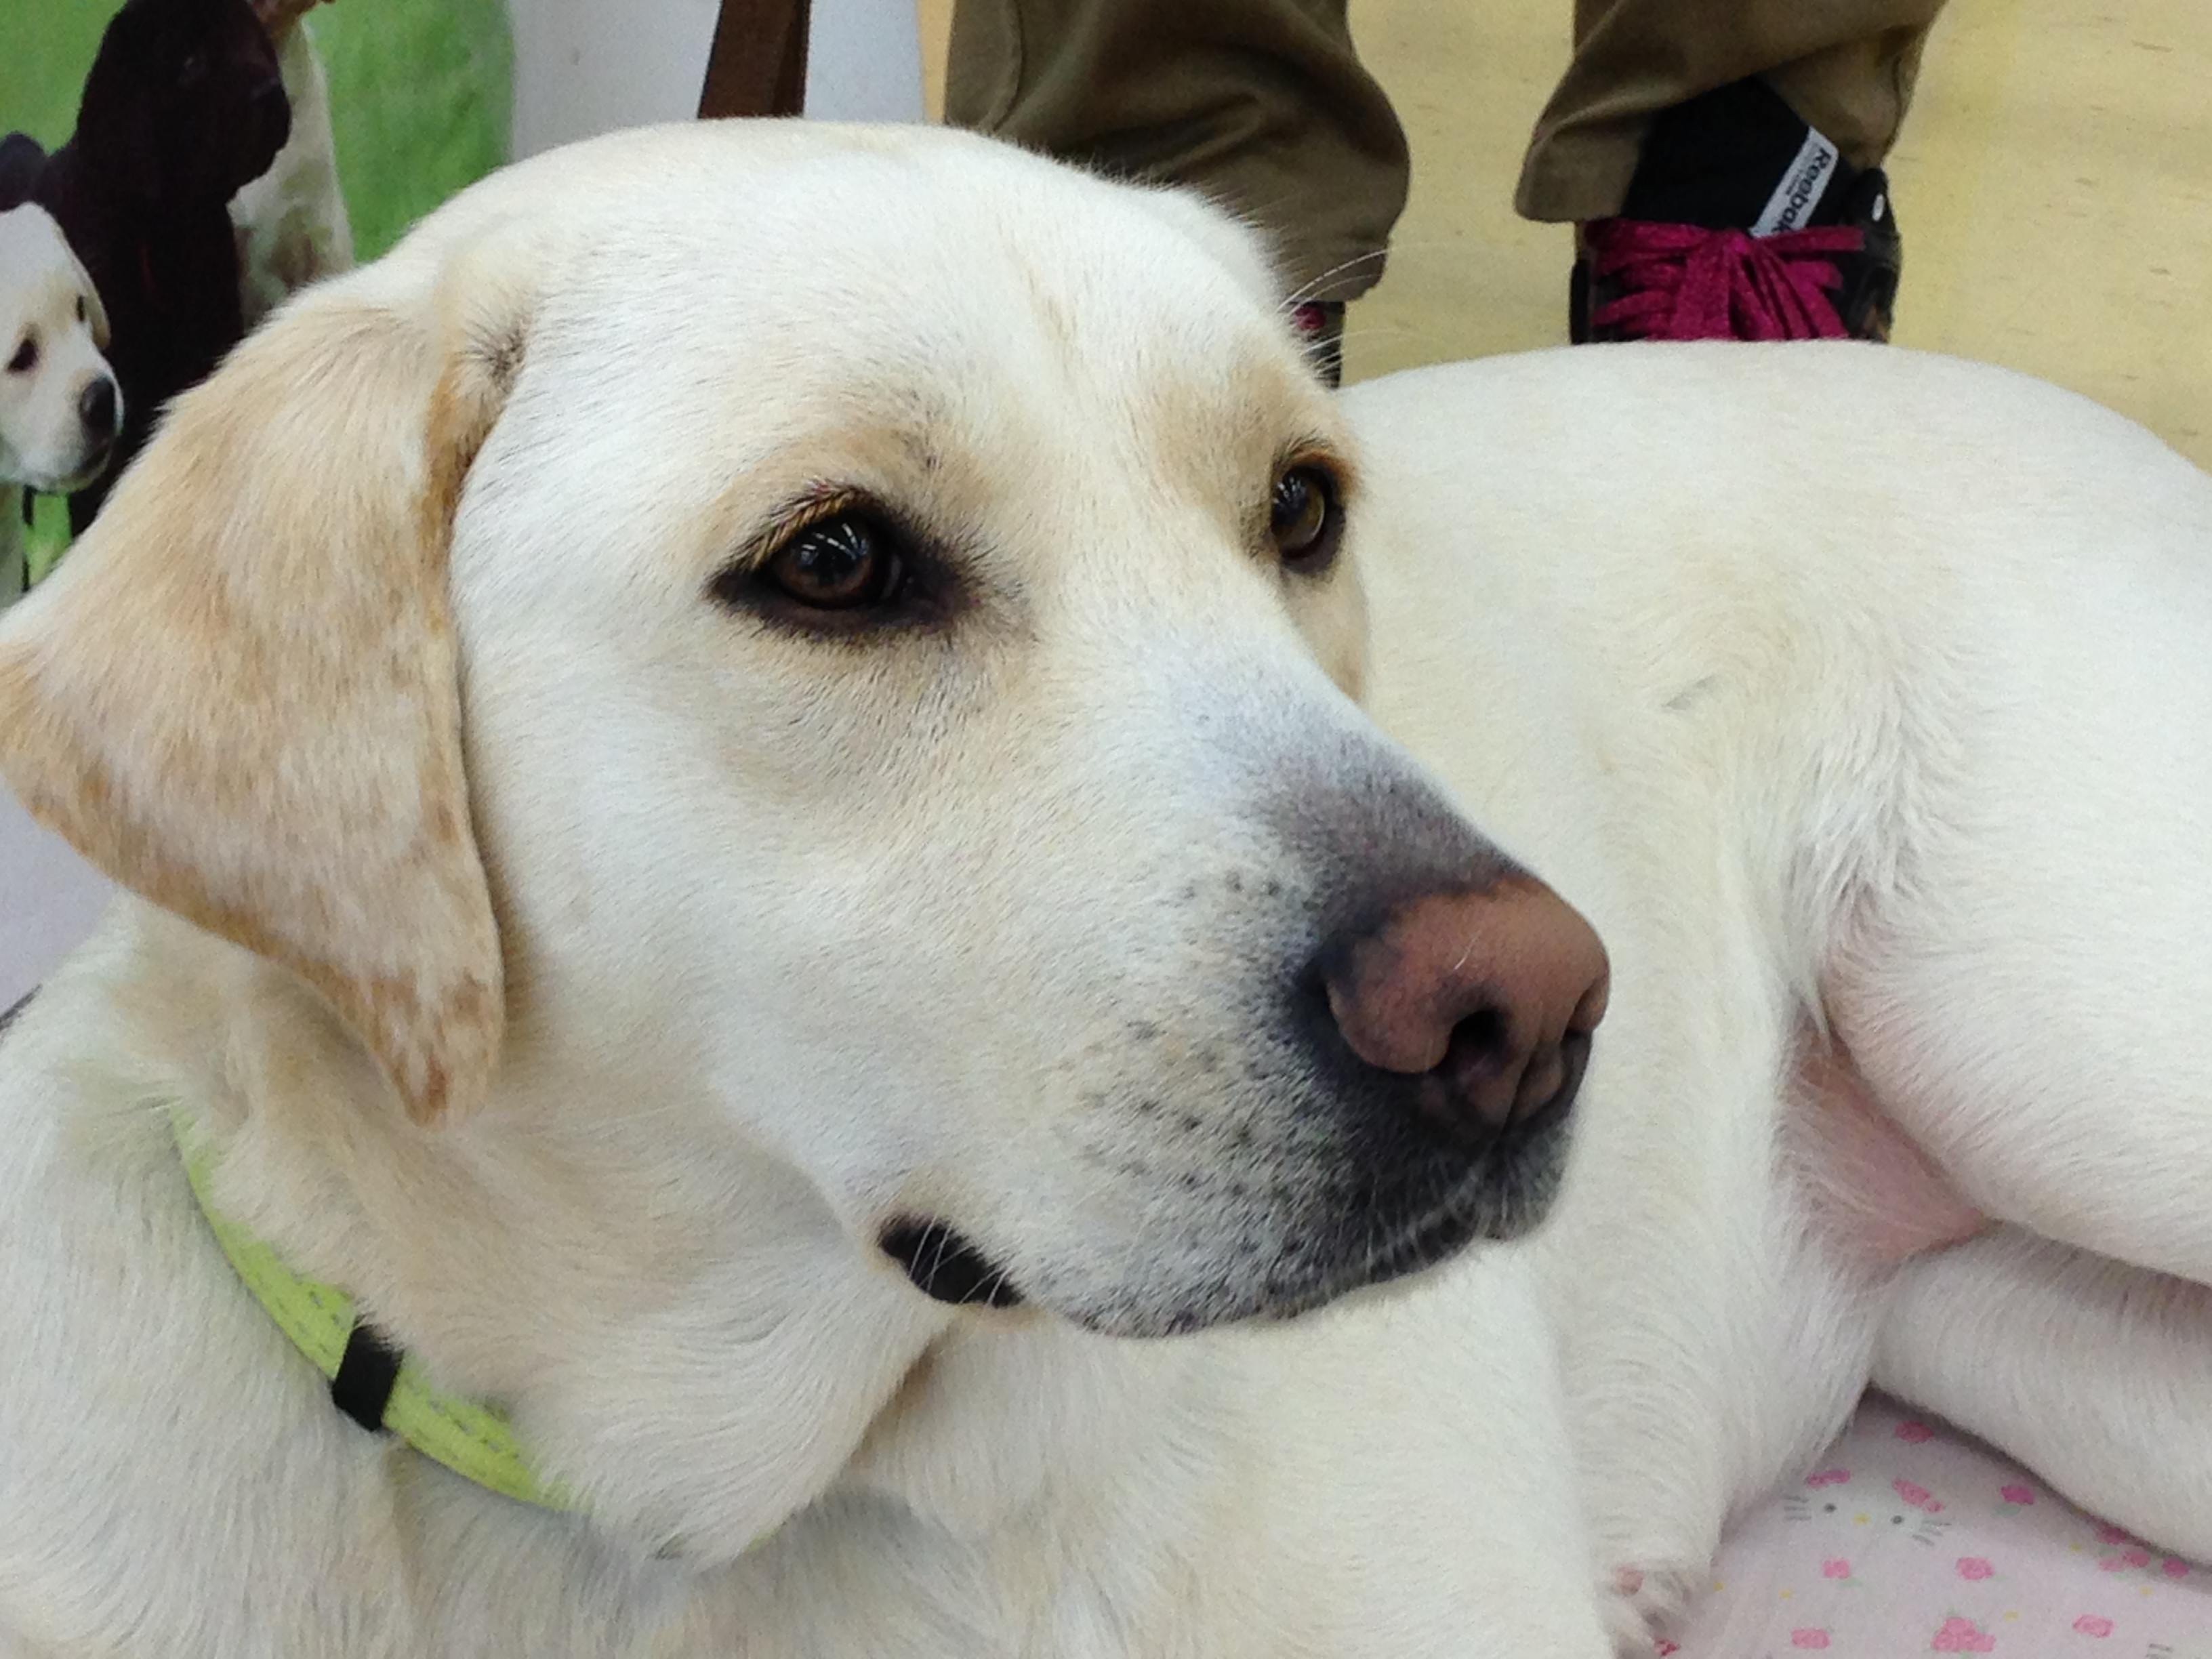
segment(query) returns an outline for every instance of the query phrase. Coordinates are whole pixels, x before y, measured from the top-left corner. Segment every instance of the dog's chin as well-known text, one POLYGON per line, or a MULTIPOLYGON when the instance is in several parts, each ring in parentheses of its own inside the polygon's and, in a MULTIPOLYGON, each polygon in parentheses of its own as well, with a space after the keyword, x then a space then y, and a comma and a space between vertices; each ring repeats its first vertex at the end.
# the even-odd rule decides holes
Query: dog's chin
POLYGON ((84 454, 69 468, 27 474, 18 480, 25 489, 41 494, 64 495, 86 489, 100 478, 107 470, 114 451, 112 442, 104 442, 84 454))
POLYGON ((1121 1286, 1082 1300, 1039 1297, 1037 1303, 1088 1331, 1117 1338, 1151 1340, 1184 1335, 1237 1324, 1288 1321, 1365 1291, 1413 1279, 1483 1243, 1503 1243, 1526 1237, 1541 1224, 1551 1210, 1565 1160, 1548 1136, 1546 1144, 1499 1162, 1486 1161, 1431 1206, 1382 1227, 1370 1214, 1347 1213, 1337 1226, 1339 1249, 1285 1249, 1273 1266, 1255 1273, 1240 1267, 1175 1296, 1152 1285, 1121 1286))

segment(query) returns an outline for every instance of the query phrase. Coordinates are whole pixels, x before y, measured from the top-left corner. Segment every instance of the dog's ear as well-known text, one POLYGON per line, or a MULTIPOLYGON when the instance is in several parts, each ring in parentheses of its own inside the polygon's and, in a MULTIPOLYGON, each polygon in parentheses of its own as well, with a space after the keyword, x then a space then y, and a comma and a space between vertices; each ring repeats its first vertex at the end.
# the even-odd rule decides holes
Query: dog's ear
POLYGON ((6 212, 33 200, 47 161, 46 153, 36 141, 22 132, 10 132, 0 138, 0 212, 6 212))
POLYGON ((86 320, 94 344, 104 354, 109 348, 112 340, 109 319, 99 292, 88 272, 57 228, 57 238, 61 240, 86 305, 86 320))
POLYGON ((0 770, 32 811, 114 878, 159 905, 294 970, 324 994, 385 1067, 414 1117, 427 1121, 481 1095, 496 1063, 504 1020, 501 941, 471 819, 446 563, 451 522, 467 470, 504 401, 527 329, 527 276, 501 281, 474 259, 410 293, 383 269, 316 291, 242 345, 209 382, 183 396, 56 575, 0 628, 0 770))

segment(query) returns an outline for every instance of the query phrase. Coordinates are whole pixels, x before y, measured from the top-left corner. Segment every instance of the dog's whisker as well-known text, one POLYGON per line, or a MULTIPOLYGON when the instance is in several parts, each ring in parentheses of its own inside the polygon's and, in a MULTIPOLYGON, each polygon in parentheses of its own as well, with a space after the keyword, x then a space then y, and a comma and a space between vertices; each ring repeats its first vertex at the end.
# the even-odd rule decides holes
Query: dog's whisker
POLYGON ((1340 262, 1293 289, 1280 303, 1280 308, 1288 312, 1318 297, 1332 281, 1349 271, 1380 262, 1387 257, 1387 250, 1375 250, 1340 262))

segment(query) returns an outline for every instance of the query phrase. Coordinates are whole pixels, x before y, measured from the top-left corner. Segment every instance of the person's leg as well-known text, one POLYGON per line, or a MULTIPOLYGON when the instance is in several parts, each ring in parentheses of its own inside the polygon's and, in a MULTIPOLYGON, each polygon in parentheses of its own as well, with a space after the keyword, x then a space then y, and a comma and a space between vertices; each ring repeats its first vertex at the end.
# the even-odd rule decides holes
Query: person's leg
POLYGON ((1586 222, 1620 213, 1653 117, 1702 94, 1752 76, 1763 77, 1804 120, 1829 138, 1856 169, 1879 166, 1894 139, 1910 100, 1923 42, 1944 0, 1576 0, 1574 58, 1537 123, 1516 191, 1516 207, 1525 217, 1545 222, 1586 222))
POLYGON ((1346 0, 958 0, 947 69, 945 119, 1111 173, 1194 186, 1268 231, 1293 292, 1338 302, 1365 291, 1379 276, 1389 232, 1405 202, 1408 163, 1405 137, 1382 89, 1358 61, 1346 21, 1346 0))
POLYGON ((1570 294, 1571 336, 1575 339, 1889 337, 1902 249, 1881 161, 1902 124, 1926 34, 1943 0, 1576 0, 1576 56, 1538 123, 1523 167, 1516 204, 1526 217, 1577 223, 1577 258, 1570 294))

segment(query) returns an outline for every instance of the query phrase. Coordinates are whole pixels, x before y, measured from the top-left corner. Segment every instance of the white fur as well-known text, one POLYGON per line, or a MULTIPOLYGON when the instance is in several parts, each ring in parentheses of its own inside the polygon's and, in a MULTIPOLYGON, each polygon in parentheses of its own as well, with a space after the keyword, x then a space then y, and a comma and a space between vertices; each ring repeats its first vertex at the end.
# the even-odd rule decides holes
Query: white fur
POLYGON ((1613 1067, 1585 1091, 1578 1175, 1545 1240, 1594 1528, 1608 1559, 1694 1574, 1722 1522, 1835 1430, 1879 1343, 1882 1382, 2016 1451, 2103 1512, 2189 1553, 2212 1553, 2204 1460, 2193 1455, 2212 1322, 2203 1293, 2141 1268, 2212 1284, 2199 1178, 2212 1148, 2212 1041, 2197 1015, 2212 980, 2212 483, 2142 431, 2080 399, 1991 368, 1860 347, 1747 351, 1729 347, 1553 353, 1406 374, 1351 396, 1377 477, 1364 563, 1376 638, 1370 704, 1383 725, 1438 764, 1478 819, 1584 906, 1613 953, 1617 998, 1600 1043, 1613 1067), (1885 1108, 1990 1216, 2137 1266, 2076 1256, 2084 1304, 2057 1320, 2057 1272, 2009 1289, 2004 1232, 1915 1262, 1895 1281, 1824 1245, 1777 1115, 1777 1058, 1802 1018, 1838 1030, 1885 1108), (1531 696, 1570 712, 1571 732, 1524 745, 1531 696))
POLYGON ((352 269, 354 257, 350 225, 337 174, 327 79, 305 18, 291 17, 271 21, 283 85, 290 107, 290 136, 267 170, 244 187, 228 205, 238 247, 242 313, 248 329, 256 325, 290 295, 313 282, 352 269))
MULTIPOLYGON (((508 1029, 489 1097, 414 1123, 361 1037, 287 971, 133 899, 40 995, 0 1054, 0 1649, 13 1656, 692 1655, 1598 1656, 1702 1569, 1726 1519, 1820 1445, 1872 1374, 2002 1441, 2162 1544, 2212 1555, 2203 1470, 2170 1449, 2209 1406, 2206 1295, 2152 1272, 2212 1282, 2196 1176, 2212 1141, 2212 1052, 2194 1013, 2212 988, 2212 483, 2116 416, 1998 371, 1876 349, 1603 349, 1420 371, 1327 402, 1307 381, 1242 234, 1187 204, 1080 179, 971 137, 726 125, 605 140, 510 169, 436 216, 388 260, 295 302, 156 441, 256 419, 224 399, 344 319, 526 318, 512 386, 467 477, 440 593, 460 644, 471 817, 498 917, 508 1029), (872 1247, 889 1215, 952 1217, 1045 1306, 1110 1320, 1166 1285, 1226 1275, 1223 1197, 1138 1170, 1237 1171, 1226 1125, 1271 1127, 1276 1094, 1200 1066, 1243 1051, 1279 908, 1311 875, 1277 817, 1324 818, 1431 777, 1600 927, 1614 973, 1565 1186, 1546 1229, 1297 1320, 1148 1342, 1091 1334, 1048 1311, 955 1312, 921 1297, 872 1247), (348 1285, 447 1385, 498 1395, 590 1521, 520 1509, 351 1426, 231 1274, 189 1199, 162 1108, 178 1102, 222 1146, 221 1200, 309 1273, 348 1285), (954 550, 970 599, 941 633, 824 645, 717 608, 708 584, 794 489, 861 483, 954 550), (1948 1177, 2008 1226, 1893 1270, 1817 1218, 1795 1142, 1804 1032, 1824 1020, 1948 1177), (1285 449, 1358 442, 1351 561, 1322 580, 1274 570, 1252 541, 1285 449)), ((119 497, 88 545, 0 631, 0 685, 36 686, 137 510, 119 497)), ((295 489, 328 491, 359 463, 302 440, 295 489)), ((0 769, 60 787, 0 719, 0 769)), ((87 714, 114 765, 152 763, 87 714)), ((1265 1167, 1293 1184, 1333 1152, 1265 1167)))
POLYGON ((23 573, 21 486, 59 492, 81 486, 96 476, 106 436, 88 434, 79 412, 81 398, 91 381, 113 378, 101 351, 107 333, 105 313, 91 281, 46 210, 29 204, 0 214, 0 607, 20 594, 23 573), (27 342, 35 352, 35 364, 19 373, 5 367, 27 342))

